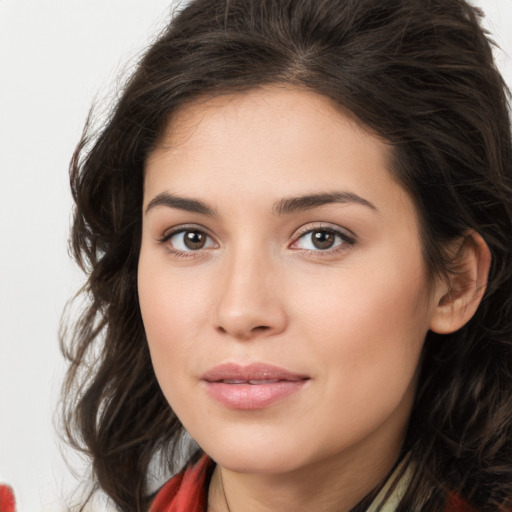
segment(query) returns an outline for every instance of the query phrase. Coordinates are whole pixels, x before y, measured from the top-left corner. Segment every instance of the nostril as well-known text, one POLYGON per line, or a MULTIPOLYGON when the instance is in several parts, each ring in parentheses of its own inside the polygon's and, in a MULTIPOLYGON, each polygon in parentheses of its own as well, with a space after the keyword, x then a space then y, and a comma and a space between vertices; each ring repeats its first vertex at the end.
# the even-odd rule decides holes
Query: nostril
POLYGON ((257 326, 252 329, 253 332, 260 332, 269 330, 271 328, 268 326, 261 325, 263 326, 257 326))
POLYGON ((235 325, 227 327, 222 325, 217 326, 217 331, 223 335, 230 335, 236 338, 243 340, 247 340, 256 337, 260 334, 264 334, 272 330, 271 326, 263 325, 258 325, 254 327, 246 326, 235 325))

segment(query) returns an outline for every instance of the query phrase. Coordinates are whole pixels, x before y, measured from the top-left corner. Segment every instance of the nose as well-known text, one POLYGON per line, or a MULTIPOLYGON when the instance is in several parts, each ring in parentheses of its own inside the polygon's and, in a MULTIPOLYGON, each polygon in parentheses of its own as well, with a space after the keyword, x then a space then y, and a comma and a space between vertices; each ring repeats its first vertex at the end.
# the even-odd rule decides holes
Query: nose
POLYGON ((240 340, 248 340, 258 337, 264 337, 279 334, 285 330, 287 323, 287 316, 283 301, 284 293, 283 284, 277 264, 273 262, 270 256, 261 256, 261 251, 253 251, 249 248, 231 255, 225 263, 220 281, 219 296, 216 311, 216 324, 219 331, 240 340))

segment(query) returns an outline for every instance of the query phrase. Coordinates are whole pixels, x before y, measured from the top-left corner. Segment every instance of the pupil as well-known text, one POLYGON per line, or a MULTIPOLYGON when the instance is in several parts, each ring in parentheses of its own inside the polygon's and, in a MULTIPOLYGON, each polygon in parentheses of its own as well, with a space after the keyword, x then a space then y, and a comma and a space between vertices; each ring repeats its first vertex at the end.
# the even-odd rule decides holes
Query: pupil
POLYGON ((316 248, 321 249, 326 249, 331 248, 333 244, 335 239, 334 234, 327 231, 318 231, 313 234, 313 243, 316 248))
POLYGON ((203 234, 195 231, 186 232, 184 239, 185 245, 190 249, 200 249, 204 246, 205 242, 205 238, 203 234))

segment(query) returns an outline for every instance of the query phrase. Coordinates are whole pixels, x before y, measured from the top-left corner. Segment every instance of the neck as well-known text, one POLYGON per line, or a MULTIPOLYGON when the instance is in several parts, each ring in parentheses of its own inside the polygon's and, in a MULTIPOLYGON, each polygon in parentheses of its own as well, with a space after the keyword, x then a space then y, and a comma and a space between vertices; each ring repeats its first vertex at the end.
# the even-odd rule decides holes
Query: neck
POLYGON ((298 470, 283 474, 249 474, 235 472, 217 465, 210 484, 208 512, 308 512, 312 510, 319 512, 349 512, 372 491, 380 486, 389 474, 399 455, 401 445, 397 444, 378 457, 370 457, 354 461, 349 454, 342 462, 338 458, 311 464, 298 470))

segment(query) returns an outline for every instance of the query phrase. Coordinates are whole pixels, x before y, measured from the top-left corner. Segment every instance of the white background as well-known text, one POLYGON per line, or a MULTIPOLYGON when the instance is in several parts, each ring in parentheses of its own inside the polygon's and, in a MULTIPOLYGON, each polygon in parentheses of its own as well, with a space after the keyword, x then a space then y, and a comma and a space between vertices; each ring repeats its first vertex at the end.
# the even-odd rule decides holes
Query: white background
MULTIPOLYGON (((19 512, 62 511, 66 509, 67 495, 76 483, 62 460, 52 422, 63 371, 63 364, 58 345, 57 334, 60 316, 66 301, 78 287, 82 279, 67 255, 67 243, 71 206, 67 172, 68 162, 80 134, 88 109, 95 97, 103 98, 115 90, 116 78, 133 63, 150 38, 165 24, 173 0, 0 0, 0 481, 8 482, 15 488, 19 512)), ((503 51, 496 54, 508 84, 512 86, 512 0, 475 0, 488 15, 487 24, 503 51)))

